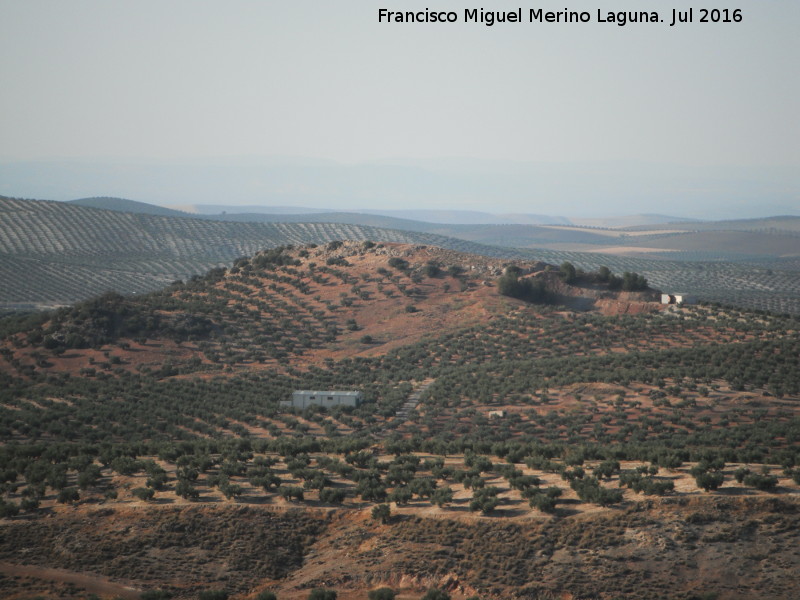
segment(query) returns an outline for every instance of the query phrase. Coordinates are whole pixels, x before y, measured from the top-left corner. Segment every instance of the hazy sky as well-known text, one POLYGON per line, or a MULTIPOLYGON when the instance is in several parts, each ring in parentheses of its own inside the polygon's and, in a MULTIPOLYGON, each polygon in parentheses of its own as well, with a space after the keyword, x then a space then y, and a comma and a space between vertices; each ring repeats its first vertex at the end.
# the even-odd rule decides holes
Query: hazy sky
POLYGON ((425 159, 449 157, 547 162, 596 161, 640 161, 691 166, 800 167, 800 41, 800 2, 796 0, 743 0, 709 3, 742 9, 743 22, 669 26, 673 10, 695 6, 694 21, 700 20, 697 3, 683 0, 525 1, 496 0, 484 5, 495 10, 540 8, 587 10, 593 22, 581 24, 378 24, 378 10, 456 10, 462 22, 465 8, 481 8, 480 2, 437 0, 213 0, 0 0, 0 162, 62 158, 115 159, 186 159, 293 156, 328 159, 351 164, 400 158, 425 159), (667 23, 619 25, 596 23, 597 11, 658 9, 667 23))
MULTIPOLYGON (((542 161, 629 159, 697 164, 800 165, 798 102, 800 95, 800 3, 795 0, 741 0, 716 4, 742 9, 743 23, 682 25, 544 24, 378 24, 378 8, 457 10, 482 6, 468 1, 314 0, 187 1, 1 0, 0 5, 0 157, 4 159, 70 157, 125 157, 310 156, 351 162, 398 157, 466 157, 542 161)), ((672 9, 698 4, 679 0, 576 2, 490 2, 487 9, 569 8, 596 11, 657 8, 670 21, 672 9)))

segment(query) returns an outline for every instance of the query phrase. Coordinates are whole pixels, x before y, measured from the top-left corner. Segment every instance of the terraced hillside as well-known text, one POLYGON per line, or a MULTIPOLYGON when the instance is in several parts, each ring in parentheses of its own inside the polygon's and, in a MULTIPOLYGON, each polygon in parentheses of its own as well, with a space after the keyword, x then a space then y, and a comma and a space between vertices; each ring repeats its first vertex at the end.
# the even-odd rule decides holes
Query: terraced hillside
POLYGON ((800 314, 800 262, 795 258, 779 260, 757 255, 748 256, 749 261, 733 263, 715 260, 700 261, 696 250, 686 255, 692 261, 680 261, 681 253, 672 252, 659 259, 548 249, 524 249, 485 245, 429 232, 404 231, 341 223, 242 223, 108 211, 63 203, 0 198, 0 276, 4 284, 0 289, 0 308, 15 308, 62 305, 113 290, 124 294, 150 292, 178 279, 187 279, 215 267, 230 266, 236 258, 285 244, 324 243, 335 240, 368 240, 430 245, 482 256, 512 259, 540 260, 556 264, 569 260, 577 266, 592 271, 604 264, 616 272, 635 271, 646 276, 654 286, 667 291, 697 294, 701 299, 784 313, 800 314))
POLYGON ((251 255, 260 250, 281 245, 311 242, 322 243, 339 239, 369 239, 414 243, 423 241, 424 236, 350 225, 229 223, 102 210, 55 202, 18 200, 2 198, 0 202, 0 276, 3 282, 0 300, 4 305, 33 305, 64 304, 112 290, 122 293, 141 293, 157 289, 173 281, 204 273, 213 267, 228 266, 238 257, 251 255))
POLYGON ((443 589, 455 600, 584 598, 757 600, 764 597, 793 600, 800 581, 800 556, 796 547, 800 494, 800 318, 711 306, 663 307, 649 290, 617 291, 611 279, 547 265, 465 255, 439 248, 387 243, 332 242, 328 244, 268 250, 158 292, 128 297, 110 294, 62 309, 0 320, 0 594, 11 599, 145 598, 195 599, 216 589, 234 600, 253 600, 269 590, 286 600, 308 600, 312 588, 334 588, 342 600, 360 600, 377 587, 392 587, 404 600, 418 600, 430 586, 443 589), (360 390, 365 401, 358 406, 288 408, 280 404, 296 389, 360 390), (510 282, 542 283, 545 294, 524 300, 511 296, 510 282))
POLYGON ((78 206, 123 212, 147 214, 163 216, 190 217, 191 215, 181 211, 141 202, 126 199, 111 197, 94 197, 90 198, 84 198, 71 201, 68 203, 78 206))
MULTIPOLYGON (((686 229, 698 231, 711 231, 715 230, 728 231, 768 231, 782 233, 800 233, 800 216, 794 215, 785 215, 765 218, 710 221, 693 221, 689 223, 684 223, 686 229)), ((655 223, 646 225, 637 225, 621 228, 628 231, 657 230, 674 229, 674 223, 655 223)))
MULTIPOLYGON (((800 257, 800 217, 790 216, 748 220, 658 223, 652 226, 606 227, 577 226, 566 223, 548 225, 524 223, 470 224, 436 223, 372 214, 339 212, 292 214, 286 213, 229 213, 214 215, 202 215, 197 218, 240 222, 333 223, 369 226, 433 234, 470 241, 478 244, 501 247, 581 251, 630 256, 661 258, 683 261, 759 262, 765 264, 773 261, 778 269, 787 264, 780 259, 800 257)), ((165 210, 159 207, 135 202, 142 207, 136 210, 165 210)), ((124 203, 109 201, 105 206, 120 210, 124 203)))

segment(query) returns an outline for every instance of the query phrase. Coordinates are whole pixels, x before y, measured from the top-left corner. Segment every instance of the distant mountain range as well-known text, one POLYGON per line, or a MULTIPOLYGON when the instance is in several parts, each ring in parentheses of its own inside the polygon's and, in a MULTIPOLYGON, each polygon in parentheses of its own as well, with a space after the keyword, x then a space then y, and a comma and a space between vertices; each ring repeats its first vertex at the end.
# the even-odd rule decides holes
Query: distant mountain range
POLYGON ((348 211, 307 207, 239 205, 194 204, 166 207, 126 199, 109 197, 94 197, 68 201, 74 204, 93 208, 169 216, 188 216, 218 220, 270 222, 299 222, 305 220, 321 220, 364 219, 366 215, 379 216, 405 221, 417 222, 414 227, 423 227, 428 224, 475 225, 527 224, 536 225, 571 225, 593 227, 625 227, 682 222, 698 222, 698 220, 673 216, 654 214, 633 215, 592 219, 581 219, 558 216, 527 214, 496 214, 478 211, 450 210, 386 210, 364 209, 348 211))
POLYGON ((100 195, 109 195, 143 199, 161 205, 260 205, 318 207, 322 210, 357 210, 366 207, 400 218, 440 222, 436 215, 407 213, 410 208, 465 212, 455 221, 462 224, 481 224, 469 218, 472 212, 495 212, 507 215, 545 215, 554 213, 572 218, 593 219, 634 213, 679 215, 702 219, 749 218, 780 214, 797 214, 800 195, 800 170, 790 167, 691 166, 625 161, 551 163, 477 160, 398 160, 352 164, 293 158, 174 160, 64 160, 0 162, 0 181, 3 192, 13 196, 64 200, 100 195))
POLYGON ((529 214, 496 214, 480 211, 458 210, 395 210, 361 209, 350 211, 344 211, 304 207, 238 206, 210 205, 189 205, 175 208, 199 215, 208 215, 221 216, 241 214, 256 215, 288 215, 295 216, 320 215, 334 213, 375 215, 415 221, 442 224, 574 224, 571 220, 565 217, 529 214))

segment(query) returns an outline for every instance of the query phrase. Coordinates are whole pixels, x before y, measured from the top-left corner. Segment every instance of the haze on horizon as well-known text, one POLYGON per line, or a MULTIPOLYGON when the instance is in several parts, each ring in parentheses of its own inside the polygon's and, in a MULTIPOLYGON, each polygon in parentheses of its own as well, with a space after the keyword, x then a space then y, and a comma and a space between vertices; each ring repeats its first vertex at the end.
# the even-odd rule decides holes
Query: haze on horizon
MULTIPOLYGON (((705 219, 800 213, 800 121, 797 117, 800 5, 792 0, 742 0, 743 23, 675 26, 639 24, 624 27, 596 24, 378 24, 376 4, 367 0, 283 2, 140 1, 132 2, 29 0, 25 2, 0 1, 0 75, 6 84, 0 100, 0 194, 64 200, 84 196, 112 195, 161 204, 214 203, 312 206, 341 209, 419 207, 592 216, 655 212, 705 219)), ((465 2, 407 0, 401 9, 465 9, 465 2)), ((613 6, 583 3, 579 9, 642 10, 641 1, 616 0, 613 6)), ((693 5, 685 0, 652 6, 666 14, 693 5)), ((564 10, 564 2, 536 2, 546 10, 564 10)), ((497 10, 517 8, 505 1, 490 7, 497 10)))

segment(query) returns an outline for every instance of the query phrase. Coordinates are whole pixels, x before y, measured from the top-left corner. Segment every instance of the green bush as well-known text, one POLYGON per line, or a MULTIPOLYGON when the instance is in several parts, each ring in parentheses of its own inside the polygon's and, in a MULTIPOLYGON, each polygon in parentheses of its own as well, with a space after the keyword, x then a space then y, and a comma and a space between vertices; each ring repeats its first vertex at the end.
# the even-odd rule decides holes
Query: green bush
POLYGON ((718 489, 724 483, 724 475, 720 472, 704 472, 696 475, 695 478, 697 486, 708 492, 709 491, 718 489))
POLYGON ((582 501, 594 503, 603 506, 607 506, 621 502, 623 498, 622 490, 616 489, 611 489, 601 486, 596 478, 592 477, 585 477, 587 478, 573 480, 570 485, 576 492, 582 501))
POLYGON ((388 262, 389 266, 399 270, 406 270, 409 266, 407 261, 403 259, 396 257, 391 257, 388 262))
POLYGON ((552 296, 547 290, 545 283, 542 279, 520 278, 511 272, 498 279, 498 291, 502 295, 538 304, 548 303, 552 301, 552 296))
POLYGON ((475 490, 474 494, 469 506, 471 511, 480 510, 482 514, 486 515, 491 514, 500 502, 498 498, 497 499, 498 488, 492 487, 488 487, 475 490))
POLYGON ((341 504, 346 497, 345 491, 340 489, 326 487, 319 490, 319 498, 321 502, 332 504, 341 504))
POLYGON ((577 273, 576 269, 572 263, 566 261, 561 264, 560 269, 560 274, 563 279, 566 283, 573 283, 577 277, 577 273))
POLYGON ((60 503, 64 504, 69 503, 76 502, 80 499, 80 495, 76 487, 72 487, 61 489, 56 500, 60 503))
POLYGON ((768 475, 764 475, 753 473, 746 474, 743 479, 743 483, 748 486, 764 491, 773 491, 777 486, 779 480, 776 476, 768 475))
POLYGON ((438 265, 432 263, 428 263, 423 267, 423 271, 426 276, 431 278, 438 277, 443 273, 438 265))
POLYGON ((394 600, 397 594, 390 588, 386 587, 382 587, 368 592, 368 600, 394 600))
POLYGON ((4 500, 0 499, 0 518, 12 517, 17 515, 19 512, 19 506, 12 502, 8 502, 4 500))
POLYGON ((136 498, 143 501, 147 501, 151 500, 154 496, 154 492, 153 488, 143 487, 133 489, 132 493, 136 498))
POLYGON ((320 588, 315 588, 309 593, 308 600, 336 600, 337 596, 337 592, 333 590, 326 589, 320 588))
POLYGON ((373 519, 382 523, 383 524, 387 524, 390 520, 391 510, 388 504, 379 504, 374 506, 371 512, 371 515, 373 519))

